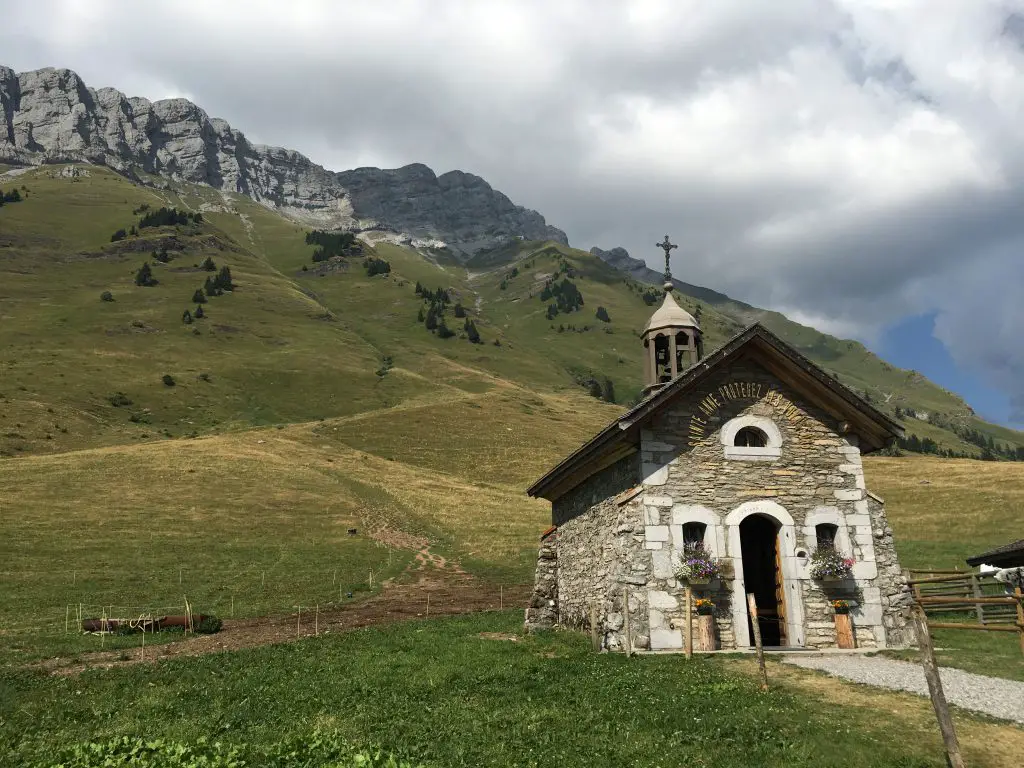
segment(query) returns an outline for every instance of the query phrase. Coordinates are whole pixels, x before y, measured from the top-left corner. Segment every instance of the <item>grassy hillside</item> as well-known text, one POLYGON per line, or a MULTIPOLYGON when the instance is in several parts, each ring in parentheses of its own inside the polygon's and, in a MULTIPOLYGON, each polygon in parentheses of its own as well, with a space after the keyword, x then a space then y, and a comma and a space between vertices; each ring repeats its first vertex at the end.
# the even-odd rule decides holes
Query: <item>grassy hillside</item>
MULTIPOLYGON (((357 257, 336 265, 314 265, 301 227, 244 197, 159 180, 163 188, 142 187, 99 167, 85 177, 60 177, 57 168, 45 167, 0 180, 27 189, 27 198, 0 211, 0 457, 220 432, 231 429, 349 415, 464 392, 485 392, 501 380, 540 393, 573 390, 588 379, 611 380, 619 404, 639 396, 642 348, 637 334, 653 310, 642 298, 645 287, 587 253, 550 243, 521 242, 479 257, 467 267, 385 243, 370 250, 391 264, 391 275, 368 277, 357 257), (445 320, 459 335, 446 340, 428 332, 416 317, 424 302, 412 292, 417 281, 432 290, 441 287, 466 308, 484 343, 469 344, 450 308, 445 320), (137 223, 141 205, 172 206, 203 213, 201 226, 140 229, 142 234, 111 244, 110 233, 137 223), (199 268, 207 257, 231 269, 237 289, 204 305, 205 319, 185 326, 181 313, 196 309, 189 299, 210 274, 199 268), (583 309, 548 320, 539 293, 552 276, 570 276, 585 298, 583 309), (158 286, 136 287, 134 274, 159 248, 168 248, 172 262, 152 265, 158 286), (594 317, 600 305, 611 315, 609 324, 594 317), (102 291, 110 291, 115 301, 100 301, 102 291), (164 386, 163 375, 172 376, 177 386, 164 386), (393 367, 379 377, 385 357, 393 367)), ((933 421, 971 427, 1010 445, 1024 444, 1022 434, 977 421, 962 401, 912 372, 892 368, 857 343, 835 339, 771 313, 761 313, 761 321, 885 409, 911 408, 930 420, 906 417, 908 431, 960 452, 979 451, 933 421)), ((708 349, 717 346, 752 319, 748 305, 721 300, 701 307, 708 349)), ((698 301, 681 295, 682 306, 696 312, 698 301)))
MULTIPOLYGON (((640 392, 641 349, 637 333, 651 313, 642 286, 588 254, 552 244, 521 243, 464 267, 383 242, 369 251, 391 264, 391 274, 369 277, 357 257, 340 264, 314 265, 302 228, 245 198, 194 186, 141 187, 99 167, 85 177, 67 178, 46 166, 15 177, 27 198, 0 208, 0 504, 3 515, 0 616, 6 657, 72 652, 84 641, 62 635, 67 605, 177 606, 185 594, 204 609, 252 616, 335 599, 399 572, 422 545, 456 559, 473 574, 507 584, 530 581, 538 532, 547 524, 546 504, 524 499, 523 488, 615 415, 640 392), (415 283, 447 290, 479 328, 483 344, 432 335, 416 317, 425 304, 414 292, 415 283), (209 274, 201 266, 207 257, 231 270, 236 289, 203 304, 206 318, 185 325, 181 315, 209 274), (138 223, 140 205, 202 212, 202 223, 144 230, 112 244, 110 234, 138 223), (586 299, 582 310, 548 319, 539 293, 554 274, 570 276, 586 299), (613 381, 617 405, 590 398, 579 382, 591 377, 613 381), (152 263, 157 286, 137 287, 134 275, 145 261, 152 263), (150 253, 165 247, 172 258, 168 264, 153 263, 150 253), (596 307, 604 306, 612 322, 597 320, 596 307)), ((906 565, 949 567, 975 550, 1013 538, 1024 492, 1024 464, 885 459, 869 462, 868 484, 890 499, 890 513, 906 565)), ((891 368, 852 342, 838 342, 777 319, 777 330, 856 387, 862 381, 870 392, 903 392, 918 409, 963 408, 959 400, 922 379, 891 368)), ((727 308, 703 307, 703 323, 710 349, 741 327, 727 308)), ((956 436, 925 421, 911 420, 922 435, 957 446, 956 436)), ((697 302, 683 295, 680 303, 696 312, 697 302)), ((462 329, 448 309, 450 327, 462 329)))

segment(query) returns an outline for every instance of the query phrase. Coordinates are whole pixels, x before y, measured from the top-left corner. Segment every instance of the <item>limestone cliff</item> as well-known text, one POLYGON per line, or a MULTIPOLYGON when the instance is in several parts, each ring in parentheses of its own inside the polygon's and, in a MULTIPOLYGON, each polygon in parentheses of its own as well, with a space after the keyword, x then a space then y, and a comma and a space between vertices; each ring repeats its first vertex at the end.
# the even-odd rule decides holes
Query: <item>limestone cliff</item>
POLYGON ((71 70, 48 68, 22 73, 0 66, 0 163, 34 164, 82 161, 106 165, 128 176, 144 179, 144 173, 240 193, 312 226, 375 232, 375 236, 423 245, 446 246, 457 256, 468 256, 517 236, 568 242, 563 232, 547 225, 540 213, 518 206, 478 177, 455 170, 439 177, 419 163, 395 170, 363 168, 335 175, 295 151, 252 143, 223 120, 209 117, 203 109, 183 98, 151 102, 142 98, 130 98, 111 88, 91 89, 71 70))

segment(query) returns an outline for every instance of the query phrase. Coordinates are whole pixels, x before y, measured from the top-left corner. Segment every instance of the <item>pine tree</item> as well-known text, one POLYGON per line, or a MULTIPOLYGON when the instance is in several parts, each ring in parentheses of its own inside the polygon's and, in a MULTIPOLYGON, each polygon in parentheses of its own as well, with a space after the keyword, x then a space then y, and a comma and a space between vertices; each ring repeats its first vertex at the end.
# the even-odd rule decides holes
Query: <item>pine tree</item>
POLYGON ((192 302, 197 304, 201 304, 206 303, 207 300, 204 294, 202 289, 197 289, 194 293, 192 298, 192 302))
POLYGON ((425 322, 425 327, 431 331, 435 330, 438 326, 437 314, 433 305, 432 305, 426 315, 425 322))
POLYGON ((202 265, 202 269, 206 271, 213 272, 217 271, 216 263, 211 259, 213 258, 208 256, 204 261, 202 265))
POLYGON ((605 307, 599 306, 596 311, 596 318, 607 323, 612 321, 605 307))
POLYGON ((201 319, 205 317, 205 313, 202 306, 198 305, 194 313, 194 318, 201 319))
POLYGON ((456 334, 448 328, 445 322, 443 316, 439 322, 437 328, 437 333, 440 338, 445 339, 450 338, 456 334))
POLYGON ((192 324, 193 320, 192 316, 189 310, 185 310, 182 317, 183 324, 192 324))
POLYGON ((231 274, 229 267, 225 266, 221 268, 214 281, 216 286, 223 291, 232 291, 234 287, 231 274))
POLYGON ((466 317, 466 312, 461 303, 456 303, 454 307, 454 316, 457 318, 462 318, 466 317))
POLYGON ((417 317, 417 321, 421 323, 425 321, 425 315, 424 308, 421 306, 419 309, 417 317))
POLYGON ((158 281, 155 280, 152 275, 152 269, 147 261, 138 271, 135 277, 135 285, 149 287, 156 285, 158 281))
POLYGON ((422 296, 424 292, 424 289, 421 283, 417 281, 414 292, 418 296, 422 296))
POLYGON ((477 344, 482 343, 480 335, 475 325, 472 321, 467 320, 465 329, 467 334, 468 340, 472 343, 477 344))

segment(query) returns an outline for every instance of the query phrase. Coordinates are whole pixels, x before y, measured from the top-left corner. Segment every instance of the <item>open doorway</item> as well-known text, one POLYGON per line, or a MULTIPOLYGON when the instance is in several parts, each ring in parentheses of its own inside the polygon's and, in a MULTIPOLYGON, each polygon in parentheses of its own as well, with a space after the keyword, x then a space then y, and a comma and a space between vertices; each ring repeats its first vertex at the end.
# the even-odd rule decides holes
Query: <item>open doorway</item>
MULTIPOLYGON (((787 645, 786 616, 783 580, 779 547, 779 523, 770 517, 754 513, 740 522, 740 538, 744 580, 746 592, 754 594, 759 616, 759 625, 763 645, 767 647, 787 645)), ((751 646, 754 638, 749 611, 747 621, 751 646)))

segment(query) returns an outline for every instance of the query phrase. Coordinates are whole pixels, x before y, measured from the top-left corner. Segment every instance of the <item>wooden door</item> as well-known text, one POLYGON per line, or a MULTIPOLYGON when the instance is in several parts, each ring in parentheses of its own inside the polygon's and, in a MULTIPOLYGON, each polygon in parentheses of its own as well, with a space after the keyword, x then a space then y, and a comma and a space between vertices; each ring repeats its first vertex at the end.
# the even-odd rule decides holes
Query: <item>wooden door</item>
POLYGON ((780 642, 781 647, 787 645, 787 616, 785 598, 785 587, 782 568, 780 532, 776 535, 775 542, 774 583, 775 587, 776 618, 778 622, 780 642))

